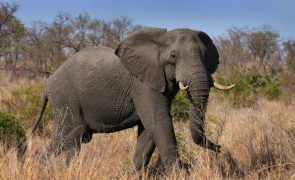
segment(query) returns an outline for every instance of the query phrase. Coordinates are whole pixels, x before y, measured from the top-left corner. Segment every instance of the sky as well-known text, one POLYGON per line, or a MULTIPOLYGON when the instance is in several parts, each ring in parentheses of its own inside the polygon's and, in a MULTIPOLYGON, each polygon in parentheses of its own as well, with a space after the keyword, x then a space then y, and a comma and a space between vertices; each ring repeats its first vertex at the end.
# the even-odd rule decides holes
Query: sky
POLYGON ((189 28, 203 31, 207 33, 211 36, 216 36, 225 34, 229 28, 234 27, 244 28, 242 27, 256 28, 265 25, 271 25, 273 29, 280 33, 282 40, 295 39, 295 0, 15 0, 3 1, 11 3, 16 2, 20 6, 16 16, 29 26, 35 21, 42 21, 50 23, 56 15, 62 12, 68 13, 74 16, 86 12, 92 17, 96 17, 105 20, 111 20, 120 16, 127 16, 133 20, 133 23, 151 27, 157 27, 166 28, 169 30, 177 28, 189 28))

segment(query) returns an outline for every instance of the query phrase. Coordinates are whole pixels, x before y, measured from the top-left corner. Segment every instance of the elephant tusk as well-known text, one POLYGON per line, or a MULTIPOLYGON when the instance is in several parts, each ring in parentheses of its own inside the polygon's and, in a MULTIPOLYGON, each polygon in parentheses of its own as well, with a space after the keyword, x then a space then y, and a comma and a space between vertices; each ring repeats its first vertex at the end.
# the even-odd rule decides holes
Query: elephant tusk
POLYGON ((229 85, 231 86, 226 86, 219 84, 215 82, 214 81, 214 86, 216 89, 223 90, 229 90, 233 88, 234 86, 235 88, 235 84, 229 85))
POLYGON ((187 87, 189 86, 184 86, 183 82, 179 82, 179 86, 180 90, 184 90, 183 91, 189 88, 187 87))

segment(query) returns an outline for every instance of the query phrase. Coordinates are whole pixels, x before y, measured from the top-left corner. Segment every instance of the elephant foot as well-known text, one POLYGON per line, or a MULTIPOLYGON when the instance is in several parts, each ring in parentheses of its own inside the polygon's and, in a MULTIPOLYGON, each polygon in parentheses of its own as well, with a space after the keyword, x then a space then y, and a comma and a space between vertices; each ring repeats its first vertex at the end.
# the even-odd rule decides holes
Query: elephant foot
MULTIPOLYGON (((165 175, 169 175, 169 169, 168 171, 166 170, 163 162, 160 156, 159 156, 154 166, 147 168, 147 166, 144 170, 144 172, 148 174, 149 177, 160 176, 165 175)), ((183 169, 189 176, 190 173, 191 168, 192 170, 192 165, 188 163, 178 159, 175 167, 179 169, 183 169)))
POLYGON ((221 147, 221 145, 215 145, 215 147, 213 151, 218 152, 216 153, 221 153, 221 149, 220 151, 221 147))
POLYGON ((166 175, 165 172, 165 167, 163 162, 160 156, 159 156, 156 161, 155 164, 149 167, 146 167, 145 166, 144 171, 147 175, 149 177, 154 177, 158 176, 159 177, 165 175, 166 175))
POLYGON ((89 143, 91 141, 93 134, 93 132, 88 130, 89 131, 85 131, 82 136, 82 143, 89 143))
POLYGON ((187 163, 181 160, 179 160, 179 164, 178 162, 180 168, 184 170, 185 170, 185 172, 189 175, 190 174, 190 170, 192 167, 193 166, 189 163, 187 163))
POLYGON ((220 153, 221 152, 220 148, 221 150, 221 145, 216 144, 208 140, 208 141, 205 146, 207 148, 215 152, 220 153))

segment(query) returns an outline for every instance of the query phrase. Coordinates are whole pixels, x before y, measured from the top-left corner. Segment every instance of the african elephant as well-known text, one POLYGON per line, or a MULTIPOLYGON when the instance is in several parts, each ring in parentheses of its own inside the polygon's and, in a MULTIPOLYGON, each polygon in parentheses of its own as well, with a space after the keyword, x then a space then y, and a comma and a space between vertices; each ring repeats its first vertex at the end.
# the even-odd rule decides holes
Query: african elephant
POLYGON ((134 160, 135 170, 140 170, 148 164, 155 147, 159 149, 161 158, 166 169, 177 163, 178 153, 177 144, 170 112, 171 101, 179 90, 187 90, 191 102, 190 111, 190 127, 192 138, 195 143, 211 150, 219 152, 220 147, 207 139, 204 133, 203 124, 210 88, 214 86, 223 89, 229 89, 234 86, 222 86, 213 81, 211 74, 215 72, 219 62, 218 52, 210 37, 204 32, 187 29, 177 29, 169 31, 157 28, 142 28, 132 33, 121 42, 115 50, 113 49, 99 46, 86 48, 72 56, 59 67, 49 78, 45 88, 41 111, 38 117, 37 122, 33 130, 37 127, 41 119, 48 100, 51 102, 53 113, 53 127, 54 135, 46 149, 48 155, 57 155, 63 150, 67 152, 67 163, 71 159, 74 153, 80 151, 81 143, 86 143, 91 140, 93 133, 109 133, 124 130, 138 125, 138 136, 134 160))

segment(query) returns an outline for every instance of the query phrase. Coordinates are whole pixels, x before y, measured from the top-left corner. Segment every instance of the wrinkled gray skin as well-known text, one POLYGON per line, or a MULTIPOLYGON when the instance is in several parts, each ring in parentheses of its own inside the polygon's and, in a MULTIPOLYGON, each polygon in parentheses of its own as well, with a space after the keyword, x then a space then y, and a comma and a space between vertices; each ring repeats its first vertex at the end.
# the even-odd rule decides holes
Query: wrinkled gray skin
POLYGON ((170 112, 171 102, 179 89, 178 82, 182 82, 189 87, 187 91, 191 100, 190 113, 190 127, 192 138, 196 144, 218 152, 220 147, 207 140, 204 134, 203 124, 210 88, 213 84, 211 74, 215 72, 219 61, 218 51, 209 36, 203 32, 186 29, 178 29, 167 32, 165 29, 145 28, 136 31, 123 40, 119 45, 116 50, 104 47, 93 47, 87 48, 69 58, 48 80, 44 95, 42 110, 35 128, 39 123, 48 99, 51 103, 54 118, 53 123, 54 135, 47 149, 47 155, 58 155, 62 150, 67 152, 69 161, 75 153, 80 151, 81 143, 86 143, 90 141, 93 133, 110 133, 138 126, 138 136, 134 160, 135 170, 140 170, 148 164, 155 147, 159 148, 161 159, 167 169, 176 163, 178 156, 177 144, 170 112))

